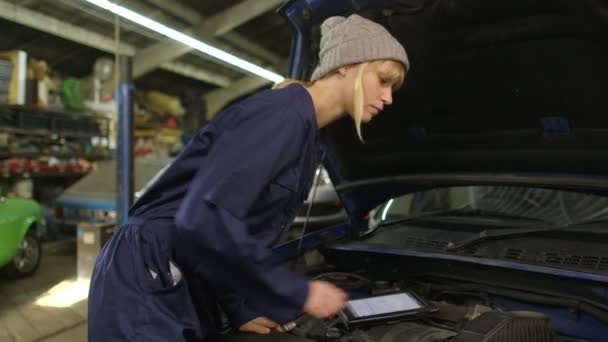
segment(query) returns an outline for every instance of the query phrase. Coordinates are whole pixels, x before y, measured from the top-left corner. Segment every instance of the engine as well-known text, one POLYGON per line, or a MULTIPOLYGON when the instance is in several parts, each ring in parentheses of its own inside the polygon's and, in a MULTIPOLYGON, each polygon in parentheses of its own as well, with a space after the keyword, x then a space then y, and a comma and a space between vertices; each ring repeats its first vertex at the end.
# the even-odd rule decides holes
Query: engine
MULTIPOLYGON (((351 328, 339 317, 329 320, 318 320, 308 316, 302 316, 295 322, 295 328, 289 333, 315 341, 364 342, 448 342, 549 342, 554 341, 555 335, 550 318, 540 313, 523 311, 511 312, 502 311, 471 299, 467 294, 452 294, 439 301, 428 301, 438 308, 438 310, 420 319, 390 324, 381 324, 364 328, 351 328)), ((366 280, 353 274, 335 274, 325 278, 344 288, 351 289, 370 286, 371 292, 394 291, 397 285, 384 282, 366 283, 366 280)))

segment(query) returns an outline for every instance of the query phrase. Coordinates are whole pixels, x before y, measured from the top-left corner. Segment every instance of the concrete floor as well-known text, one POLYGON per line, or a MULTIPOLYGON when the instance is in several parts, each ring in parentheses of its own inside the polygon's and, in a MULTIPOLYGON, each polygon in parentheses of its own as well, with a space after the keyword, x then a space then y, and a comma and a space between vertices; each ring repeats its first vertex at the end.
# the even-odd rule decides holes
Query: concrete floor
POLYGON ((36 273, 29 278, 14 280, 0 278, 0 342, 42 341, 67 342, 86 341, 87 302, 86 297, 88 284, 86 280, 76 281, 76 251, 57 251, 53 248, 44 247, 42 263, 36 273))
POLYGON ((85 322, 81 324, 50 337, 40 340, 40 342, 76 342, 87 341, 87 323, 85 322))

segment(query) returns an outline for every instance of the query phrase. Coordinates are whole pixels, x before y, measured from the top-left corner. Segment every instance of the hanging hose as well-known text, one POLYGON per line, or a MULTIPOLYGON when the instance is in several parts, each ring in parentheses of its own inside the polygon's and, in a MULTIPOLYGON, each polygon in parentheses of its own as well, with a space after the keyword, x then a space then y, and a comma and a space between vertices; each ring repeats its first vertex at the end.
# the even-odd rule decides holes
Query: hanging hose
POLYGON ((311 196, 306 212, 305 218, 301 233, 299 238, 297 251, 296 258, 294 261, 293 266, 295 268, 301 252, 302 248, 303 239, 306 233, 306 230, 308 225, 312 207, 315 198, 318 185, 321 174, 322 163, 324 159, 325 155, 325 151, 322 152, 321 158, 321 162, 316 169, 315 174, 313 180, 311 196))
POLYGON ((298 244, 297 255, 299 256, 301 252, 303 238, 304 238, 309 220, 313 203, 315 198, 321 173, 322 163, 324 159, 325 153, 324 151, 321 158, 321 162, 317 168, 315 174, 313 182, 312 195, 308 204, 305 220, 302 229, 298 244))

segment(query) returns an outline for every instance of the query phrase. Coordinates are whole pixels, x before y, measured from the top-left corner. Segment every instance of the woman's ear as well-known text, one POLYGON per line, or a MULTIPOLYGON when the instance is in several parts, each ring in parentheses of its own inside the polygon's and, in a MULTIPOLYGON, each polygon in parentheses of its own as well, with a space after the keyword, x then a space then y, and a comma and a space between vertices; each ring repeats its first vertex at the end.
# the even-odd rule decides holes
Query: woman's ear
POLYGON ((348 68, 346 66, 342 66, 337 69, 337 74, 341 76, 339 77, 343 77, 342 78, 346 76, 348 71, 348 68))

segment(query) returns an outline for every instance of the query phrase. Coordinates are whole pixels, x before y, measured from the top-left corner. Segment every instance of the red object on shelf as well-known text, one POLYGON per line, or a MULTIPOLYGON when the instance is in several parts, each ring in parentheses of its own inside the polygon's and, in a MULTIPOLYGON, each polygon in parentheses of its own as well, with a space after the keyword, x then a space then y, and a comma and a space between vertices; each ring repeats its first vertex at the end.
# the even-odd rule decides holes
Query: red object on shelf
POLYGON ((13 158, 4 161, 0 161, 0 174, 6 177, 24 175, 33 177, 42 176, 59 176, 64 175, 68 176, 85 174, 92 170, 92 165, 78 161, 64 161, 57 164, 55 163, 51 164, 47 161, 24 159, 26 158, 13 158))
POLYGON ((174 128, 177 127, 177 120, 175 118, 171 117, 172 118, 167 119, 165 123, 166 126, 170 128, 174 128))

